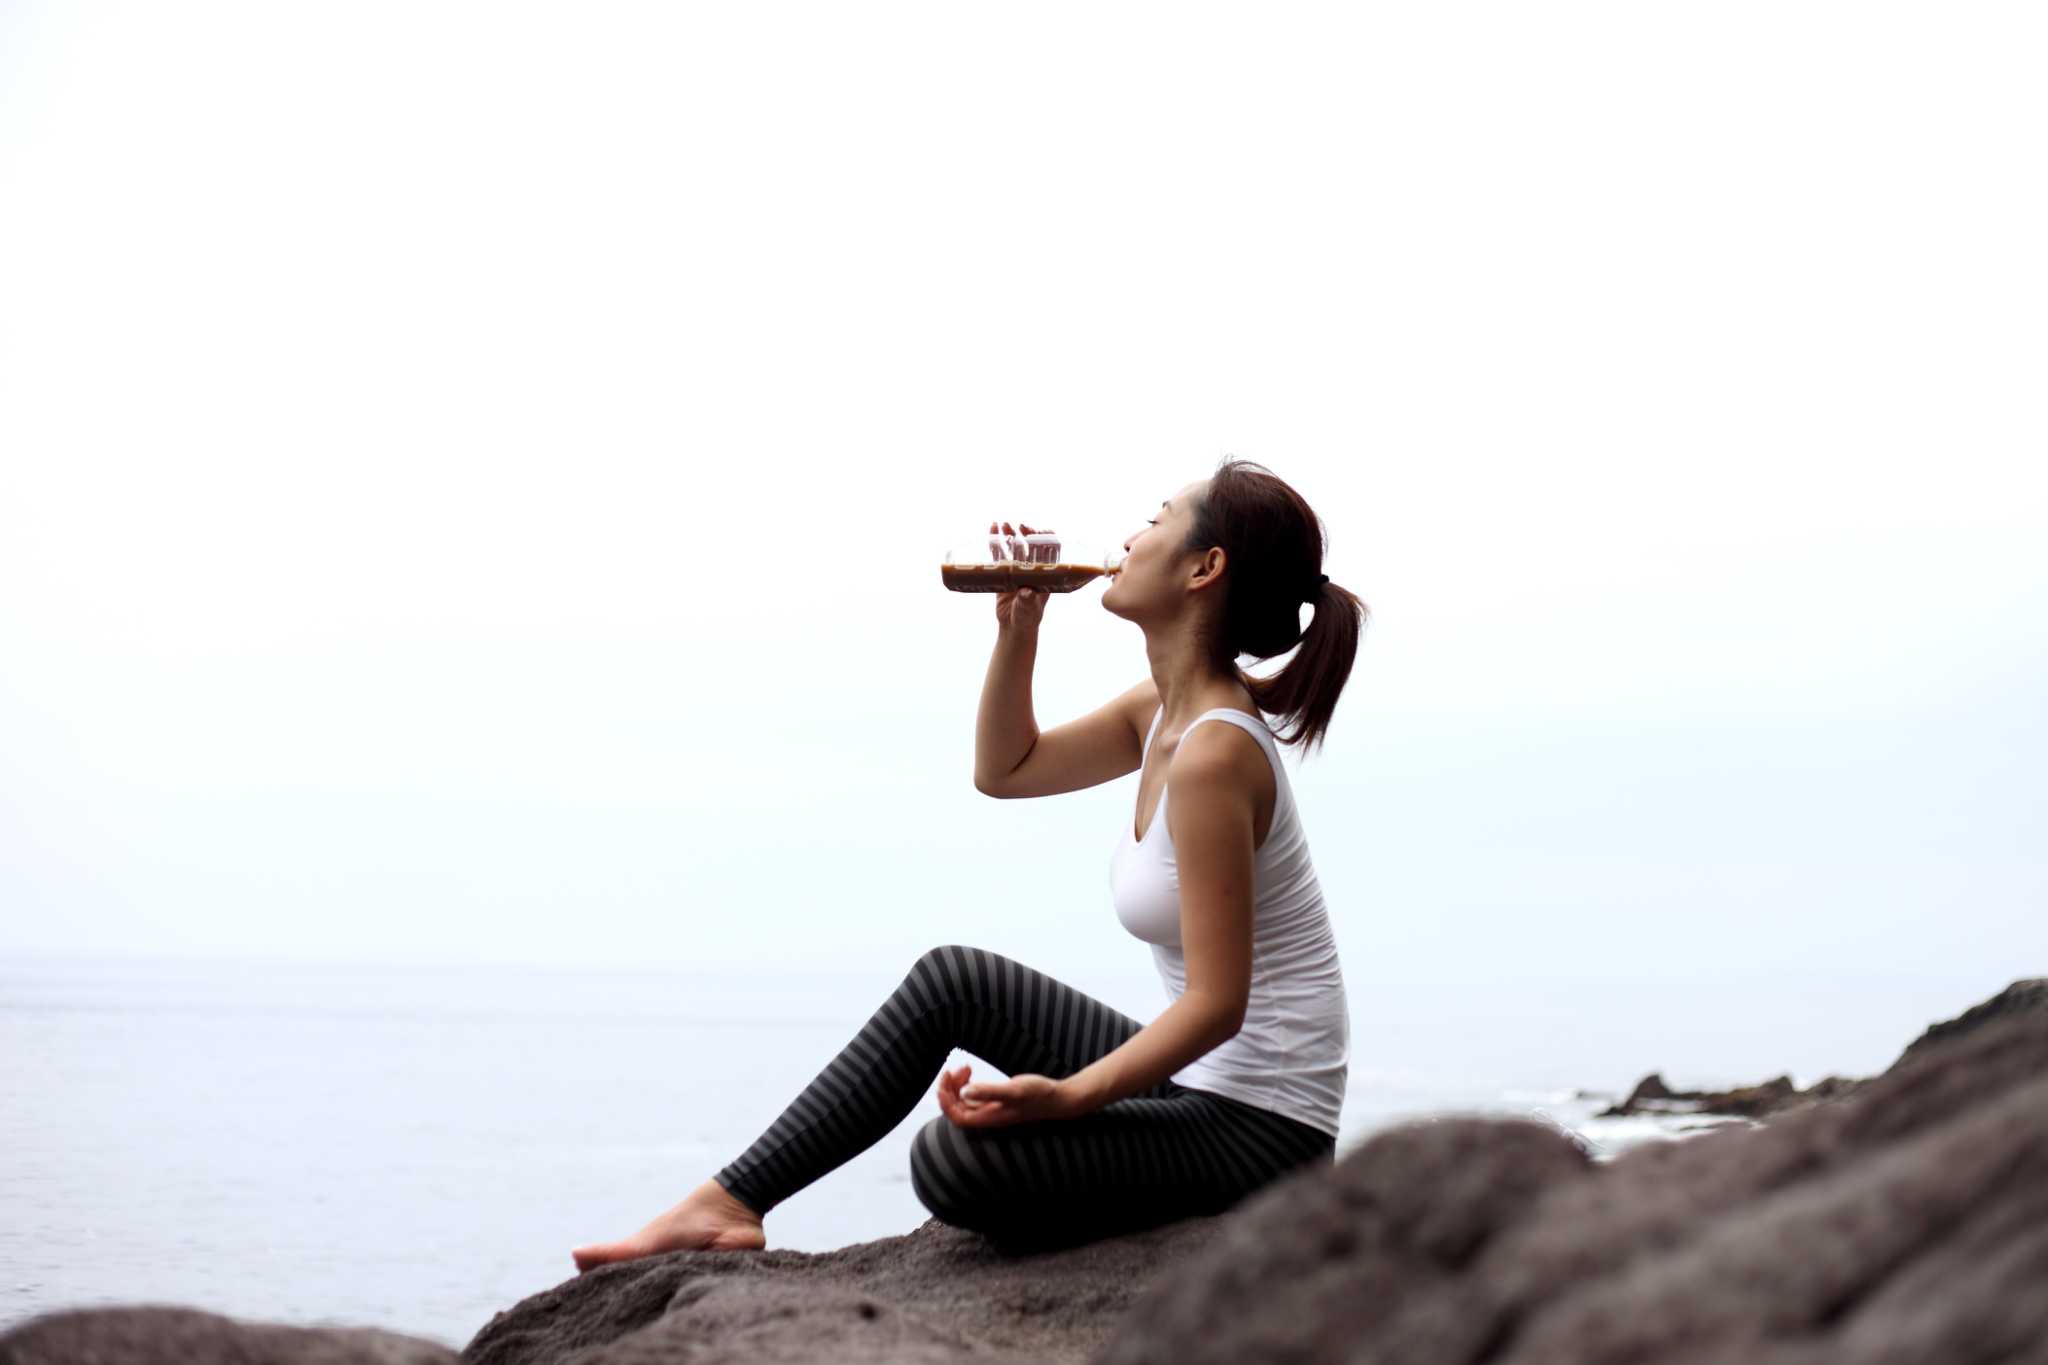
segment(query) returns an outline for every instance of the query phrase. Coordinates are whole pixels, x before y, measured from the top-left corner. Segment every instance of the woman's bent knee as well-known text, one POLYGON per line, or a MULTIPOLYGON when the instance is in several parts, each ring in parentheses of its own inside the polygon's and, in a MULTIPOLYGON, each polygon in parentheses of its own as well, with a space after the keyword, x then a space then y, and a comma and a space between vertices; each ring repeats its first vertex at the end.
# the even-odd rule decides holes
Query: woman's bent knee
POLYGON ((1057 1207, 1069 1201, 1020 1195, 972 1155, 973 1144, 943 1115, 929 1121, 914 1137, 909 1156, 910 1179, 916 1197, 938 1222, 1016 1246, 1060 1245, 1098 1235, 1093 1216, 1057 1207))
POLYGON ((940 1221, 965 1230, 994 1235, 1010 1228, 1017 1222, 1017 1211, 1009 1207, 1005 1191, 990 1182, 995 1177, 970 1155, 970 1146, 951 1119, 942 1115, 927 1122, 912 1141, 909 1160, 910 1176, 914 1194, 929 1212, 940 1221))
POLYGON ((913 965, 937 967, 944 967, 950 963, 968 959, 984 950, 963 944, 949 943, 934 946, 924 951, 913 965))
POLYGON ((933 1216, 944 1222, 958 1226, 967 1226, 965 1219, 970 1216, 970 1207, 954 1187, 954 1178, 947 1174, 935 1145, 944 1139, 939 1127, 952 1123, 950 1119, 942 1115, 925 1124, 914 1137, 910 1148, 909 1173, 914 1194, 933 1216))
POLYGON ((922 1004, 948 1004, 980 997, 994 956, 986 950, 962 944, 941 944, 928 949, 913 962, 898 990, 910 994, 913 1000, 922 1004))

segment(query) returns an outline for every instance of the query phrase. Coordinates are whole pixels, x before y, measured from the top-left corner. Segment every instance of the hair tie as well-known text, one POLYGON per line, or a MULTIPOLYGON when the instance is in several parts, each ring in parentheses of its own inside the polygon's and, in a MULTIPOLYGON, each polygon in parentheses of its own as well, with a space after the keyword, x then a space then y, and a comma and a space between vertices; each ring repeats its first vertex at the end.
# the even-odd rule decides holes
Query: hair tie
POLYGON ((1302 600, 1306 601, 1313 600, 1319 593, 1322 585, 1326 584, 1329 580, 1327 573, 1319 574, 1317 582, 1311 587, 1308 593, 1302 600))

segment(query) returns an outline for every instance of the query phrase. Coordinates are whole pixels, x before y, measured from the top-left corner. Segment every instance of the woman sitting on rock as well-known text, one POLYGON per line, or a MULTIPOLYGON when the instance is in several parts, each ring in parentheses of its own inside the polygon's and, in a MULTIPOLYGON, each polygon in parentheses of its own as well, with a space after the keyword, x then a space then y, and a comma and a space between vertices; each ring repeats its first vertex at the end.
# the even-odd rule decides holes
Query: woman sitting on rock
POLYGON ((1143 629, 1150 675, 1095 711, 1041 735, 1032 716, 1031 680, 1046 594, 1030 588, 1004 592, 976 727, 976 788, 994 798, 1040 797, 1084 789, 1139 771, 1135 821, 1121 833, 1109 869, 1114 909, 1125 929, 1150 945, 1170 1004, 1144 1025, 1083 992, 994 951, 953 944, 926 951, 850 1042, 743 1153, 629 1238, 574 1249, 578 1269, 678 1249, 763 1249, 768 1211, 893 1131, 936 1077, 940 1113, 912 1141, 909 1172, 916 1195, 940 1221, 1018 1243, 1069 1242, 1222 1210, 1299 1166, 1333 1161, 1348 1067, 1348 1009, 1337 949, 1268 712, 1294 721, 1287 743, 1319 744, 1352 667, 1367 609, 1323 574, 1320 520, 1293 488, 1253 462, 1226 459, 1211 477, 1183 488, 1131 539, 1101 605, 1143 629), (986 1060, 1009 1077, 967 1084, 971 1067, 941 1072, 955 1047, 986 1060), (1245 674, 1236 659, 1295 654, 1271 679, 1245 674))

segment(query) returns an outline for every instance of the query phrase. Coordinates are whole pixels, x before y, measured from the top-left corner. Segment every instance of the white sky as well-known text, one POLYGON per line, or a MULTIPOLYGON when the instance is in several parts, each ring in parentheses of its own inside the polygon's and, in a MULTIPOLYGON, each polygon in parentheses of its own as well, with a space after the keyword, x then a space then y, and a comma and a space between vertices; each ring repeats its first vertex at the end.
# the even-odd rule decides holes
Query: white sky
MULTIPOLYGON (((938 560, 994 516, 1051 524, 1082 546, 1119 543, 1170 493, 1238 453, 1293 481, 1327 522, 1330 574, 1375 611, 1324 753, 1291 769, 1351 980, 1608 980, 1826 971, 1968 980, 1962 1004, 2048 966, 2042 803, 2048 646, 2044 21, 2031 5, 1442 6, 228 5, 178 5, 0 6, 0 951, 216 952, 383 961, 899 966, 933 942, 977 942, 1061 974, 1149 962, 1110 911, 1106 863, 1132 812, 1135 777, 1059 800, 995 803, 970 785, 975 708, 994 633, 992 599, 943 592, 938 560)), ((1144 675, 1142 639, 1087 589, 1049 605, 1036 684, 1041 726, 1071 719, 1144 675)))

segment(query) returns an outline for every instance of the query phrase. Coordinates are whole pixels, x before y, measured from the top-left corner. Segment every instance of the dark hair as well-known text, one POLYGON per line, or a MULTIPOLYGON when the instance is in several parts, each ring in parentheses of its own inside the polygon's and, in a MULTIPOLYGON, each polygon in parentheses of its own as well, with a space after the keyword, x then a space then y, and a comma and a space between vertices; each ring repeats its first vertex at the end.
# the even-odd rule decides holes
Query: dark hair
POLYGON ((1355 660, 1362 628, 1370 614, 1365 602, 1321 574, 1326 540, 1317 514, 1293 488, 1256 462, 1226 456, 1209 480, 1206 495, 1197 502, 1182 553, 1199 554, 1216 545, 1227 553, 1222 607, 1208 641, 1210 662, 1220 674, 1237 676, 1263 712, 1292 719, 1292 731, 1275 735, 1282 743, 1320 746, 1355 660), (1265 679, 1245 673, 1236 663, 1237 657, 1271 658, 1298 646, 1298 650, 1276 675, 1265 679), (1305 600, 1314 607, 1311 625, 1302 629, 1299 609, 1305 600))

